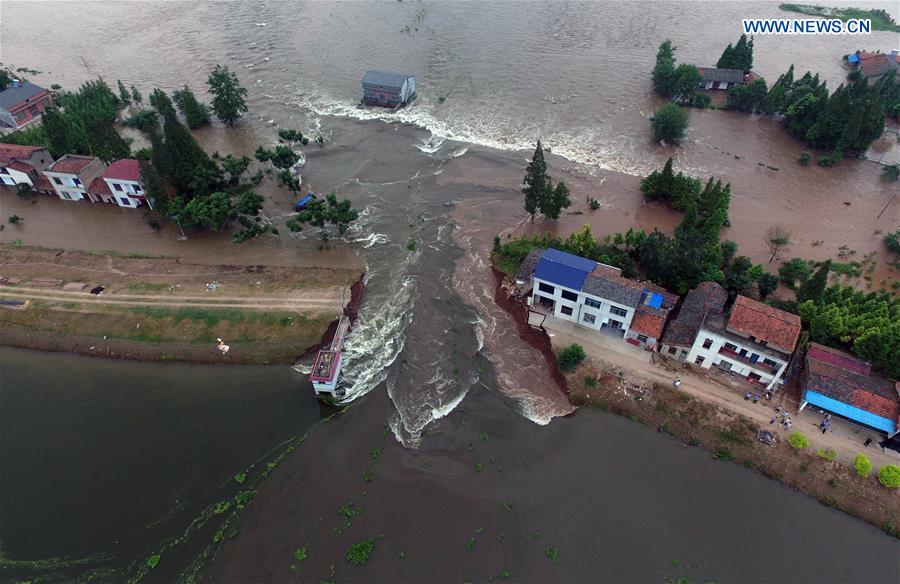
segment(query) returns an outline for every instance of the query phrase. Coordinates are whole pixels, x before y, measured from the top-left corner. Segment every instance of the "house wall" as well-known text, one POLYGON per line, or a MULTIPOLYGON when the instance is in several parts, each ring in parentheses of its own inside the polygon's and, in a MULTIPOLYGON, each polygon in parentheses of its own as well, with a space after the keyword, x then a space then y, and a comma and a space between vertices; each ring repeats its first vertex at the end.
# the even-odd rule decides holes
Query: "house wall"
POLYGON ((37 171, 42 172, 54 162, 54 160, 47 149, 41 149, 33 152, 31 157, 27 159, 19 159, 26 161, 34 167, 37 171))
POLYGON ((635 312, 634 308, 623 305, 576 290, 565 287, 534 277, 534 286, 532 290, 532 305, 538 303, 541 297, 554 301, 554 317, 571 321, 588 328, 599 330, 613 319, 621 324, 620 330, 627 332, 635 312), (548 286, 552 286, 554 290, 552 294, 539 290, 542 283, 548 286), (563 291, 577 295, 576 300, 565 299, 562 295, 563 291), (587 299, 601 303, 600 308, 587 305, 587 299), (615 308, 625 311, 624 317, 611 311, 615 308), (566 314, 562 311, 565 309, 571 309, 571 314, 566 314), (592 316, 594 322, 590 322, 592 316))
POLYGON ((85 168, 81 172, 77 174, 53 172, 44 172, 45 176, 47 176, 60 198, 66 200, 81 200, 87 197, 87 188, 90 184, 92 180, 101 174, 105 168, 105 164, 98 159, 95 159, 85 168), (80 182, 80 187, 75 181, 76 177, 80 182), (58 178, 62 184, 58 184, 56 180, 58 178))
POLYGON ((41 116, 50 99, 49 91, 45 90, 26 101, 16 105, 8 110, 8 113, 14 121, 14 127, 20 127, 41 116))
POLYGON ((131 181, 120 179, 116 179, 104 178, 115 200, 116 204, 123 207, 132 208, 142 205, 145 201, 143 188, 138 181, 131 181))
POLYGON ((670 358, 677 359, 681 361, 685 361, 690 353, 691 346, 686 346, 667 344, 662 344, 660 347, 660 353, 670 358))
POLYGON ((626 340, 630 339, 634 339, 639 342, 640 342, 642 346, 649 347, 655 347, 658 343, 658 339, 654 337, 650 336, 646 336, 646 339, 642 340, 638 337, 639 333, 637 331, 629 329, 624 337, 626 340))
POLYGON ((34 183, 28 174, 9 168, 0 168, 0 183, 7 185, 16 185, 24 183, 33 186, 34 183))
POLYGON ((800 411, 810 404, 854 421, 858 422, 885 432, 889 435, 897 433, 897 427, 894 421, 818 393, 804 388, 800 411))
POLYGON ((746 378, 751 374, 759 375, 760 382, 765 384, 767 389, 771 390, 780 384, 780 380, 784 374, 789 358, 787 357, 778 358, 762 354, 757 346, 749 340, 743 343, 724 337, 705 328, 701 328, 687 356, 686 361, 707 369, 713 366, 721 367, 722 362, 731 364, 731 371, 746 378), (735 345, 738 352, 746 349, 746 359, 756 354, 760 365, 755 366, 741 360, 737 356, 718 353, 728 343, 735 345), (769 359, 775 363, 776 370, 774 374, 762 365, 764 359, 769 359), (704 348, 704 343, 708 340, 712 341, 708 348, 704 348), (697 363, 698 356, 702 358, 702 363, 697 363))

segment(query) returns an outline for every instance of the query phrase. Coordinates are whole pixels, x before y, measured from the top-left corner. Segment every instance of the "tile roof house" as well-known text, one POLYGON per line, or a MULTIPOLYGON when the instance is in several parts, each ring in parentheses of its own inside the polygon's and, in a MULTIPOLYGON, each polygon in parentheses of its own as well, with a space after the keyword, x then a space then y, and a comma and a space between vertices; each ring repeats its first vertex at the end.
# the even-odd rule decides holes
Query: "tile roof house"
POLYGON ((572 321, 581 326, 623 337, 630 343, 653 348, 662 334, 669 312, 678 301, 678 297, 663 290, 648 282, 641 282, 623 277, 620 269, 552 248, 530 253, 517 274, 517 285, 526 293, 530 290, 529 304, 533 307, 541 306, 555 317, 572 321))
POLYGON ((682 348, 678 357, 706 369, 713 367, 767 391, 774 391, 784 383, 787 369, 801 331, 800 317, 738 295, 728 315, 723 310, 722 292, 708 284, 702 293, 691 300, 689 312, 677 319, 681 321, 673 330, 672 337, 663 341, 668 355, 675 355, 694 326, 690 324, 691 315, 703 314, 690 349, 685 356, 682 348))
POLYGON ((812 405, 853 421, 885 432, 889 437, 897 434, 900 429, 900 383, 880 376, 872 372, 870 364, 844 352, 815 343, 810 343, 806 354, 805 365, 801 378, 802 396, 800 409, 812 405))
POLYGON ((51 103, 51 95, 49 91, 32 83, 15 80, 13 85, 0 93, 0 127, 21 128, 41 116, 44 110, 51 103))
POLYGON ((681 360, 685 359, 707 314, 711 312, 718 313, 722 312, 728 296, 727 292, 722 286, 715 282, 702 282, 694 289, 689 291, 662 338, 662 352, 671 356, 678 356, 681 360))
POLYGON ((152 207, 146 198, 141 181, 141 170, 139 161, 132 159, 123 159, 111 163, 102 174, 91 182, 87 192, 93 202, 102 202, 116 204, 122 207, 135 208, 145 205, 152 207))
POLYGON ((734 85, 742 85, 746 82, 744 72, 740 70, 699 67, 698 69, 700 73, 701 80, 698 86, 701 90, 722 89, 728 89, 734 85))
POLYGON ((102 161, 96 157, 66 154, 52 164, 44 171, 44 175, 49 179, 59 197, 65 200, 81 200, 85 198, 95 202, 88 194, 87 186, 91 185, 93 180, 102 174, 106 167, 102 161))
POLYGON ((27 184, 34 187, 41 176, 41 172, 54 162, 46 148, 35 146, 29 146, 5 144, 0 144, 0 184, 10 185, 27 184))
POLYGON ((890 71, 896 71, 900 65, 900 52, 895 50, 890 53, 882 53, 858 52, 854 55, 857 57, 855 66, 862 76, 872 85, 890 71))
POLYGON ((367 70, 362 80, 363 97, 362 102, 368 105, 375 105, 391 107, 398 107, 408 103, 416 96, 416 81, 415 76, 401 73, 373 70, 367 70))

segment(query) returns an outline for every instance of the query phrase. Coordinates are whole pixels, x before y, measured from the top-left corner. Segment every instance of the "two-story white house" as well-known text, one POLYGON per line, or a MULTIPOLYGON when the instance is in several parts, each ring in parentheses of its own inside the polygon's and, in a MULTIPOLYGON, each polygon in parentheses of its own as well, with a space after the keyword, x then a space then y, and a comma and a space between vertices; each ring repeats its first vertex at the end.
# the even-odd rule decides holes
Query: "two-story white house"
POLYGON ((103 174, 92 181, 88 189, 88 194, 92 202, 102 202, 116 204, 122 207, 135 208, 146 204, 152 208, 145 195, 141 181, 141 171, 139 161, 132 159, 123 159, 114 162, 107 167, 103 174))
POLYGON ((685 360, 707 369, 714 367, 740 377, 745 381, 767 391, 775 391, 783 384, 788 364, 795 349, 801 330, 800 317, 739 295, 736 299, 728 316, 720 311, 709 311, 703 321, 685 360))
POLYGON ((26 146, 10 144, 0 144, 0 184, 12 186, 23 184, 35 187, 43 171, 54 162, 46 148, 35 146, 26 146))
POLYGON ((102 174, 106 167, 104 163, 96 157, 66 154, 47 168, 44 172, 59 197, 65 200, 81 200, 88 197, 87 188, 93 180, 102 174))
MULTIPOLYGON (((551 248, 537 255, 531 253, 524 263, 534 266, 531 276, 531 297, 529 303, 534 308, 542 308, 557 318, 571 321, 584 327, 623 337, 636 344, 654 346, 662 331, 669 308, 677 301, 677 297, 650 290, 642 283, 622 277, 620 269, 551 248), (642 324, 641 330, 631 330, 636 315, 642 324)), ((527 286, 529 275, 520 271, 517 280, 520 288, 527 286)))

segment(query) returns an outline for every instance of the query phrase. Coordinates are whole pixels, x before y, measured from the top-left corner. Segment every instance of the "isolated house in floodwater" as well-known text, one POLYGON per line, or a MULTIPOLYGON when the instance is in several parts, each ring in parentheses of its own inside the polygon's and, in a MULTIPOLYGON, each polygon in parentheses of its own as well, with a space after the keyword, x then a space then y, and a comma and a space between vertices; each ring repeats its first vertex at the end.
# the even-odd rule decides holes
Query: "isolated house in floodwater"
POLYGON ((702 90, 711 90, 715 89, 726 90, 735 85, 743 85, 745 82, 745 76, 743 71, 739 70, 698 67, 702 79, 697 87, 702 90))
POLYGON ((372 70, 367 70, 362 80, 363 96, 362 100, 364 104, 395 108, 409 103, 416 96, 416 85, 415 76, 401 73, 372 70))

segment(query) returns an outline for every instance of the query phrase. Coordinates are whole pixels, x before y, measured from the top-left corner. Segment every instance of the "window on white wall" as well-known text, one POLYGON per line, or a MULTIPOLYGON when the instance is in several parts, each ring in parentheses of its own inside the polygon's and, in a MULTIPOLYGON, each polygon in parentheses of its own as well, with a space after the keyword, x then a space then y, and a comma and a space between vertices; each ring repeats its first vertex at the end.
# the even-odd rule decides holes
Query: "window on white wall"
POLYGON ((594 315, 586 313, 582 315, 582 320, 590 324, 595 324, 596 319, 595 315, 594 315))
POLYGON ((562 297, 563 298, 570 301, 576 302, 578 299, 578 294, 576 293, 571 292, 571 291, 564 290, 560 292, 562 297))
POLYGON ((560 308, 560 312, 565 315, 570 316, 573 314, 573 310, 571 307, 563 306, 560 308))
POLYGON ((627 310, 622 309, 617 307, 610 307, 610 312, 618 316, 622 316, 623 317, 627 315, 627 310))

